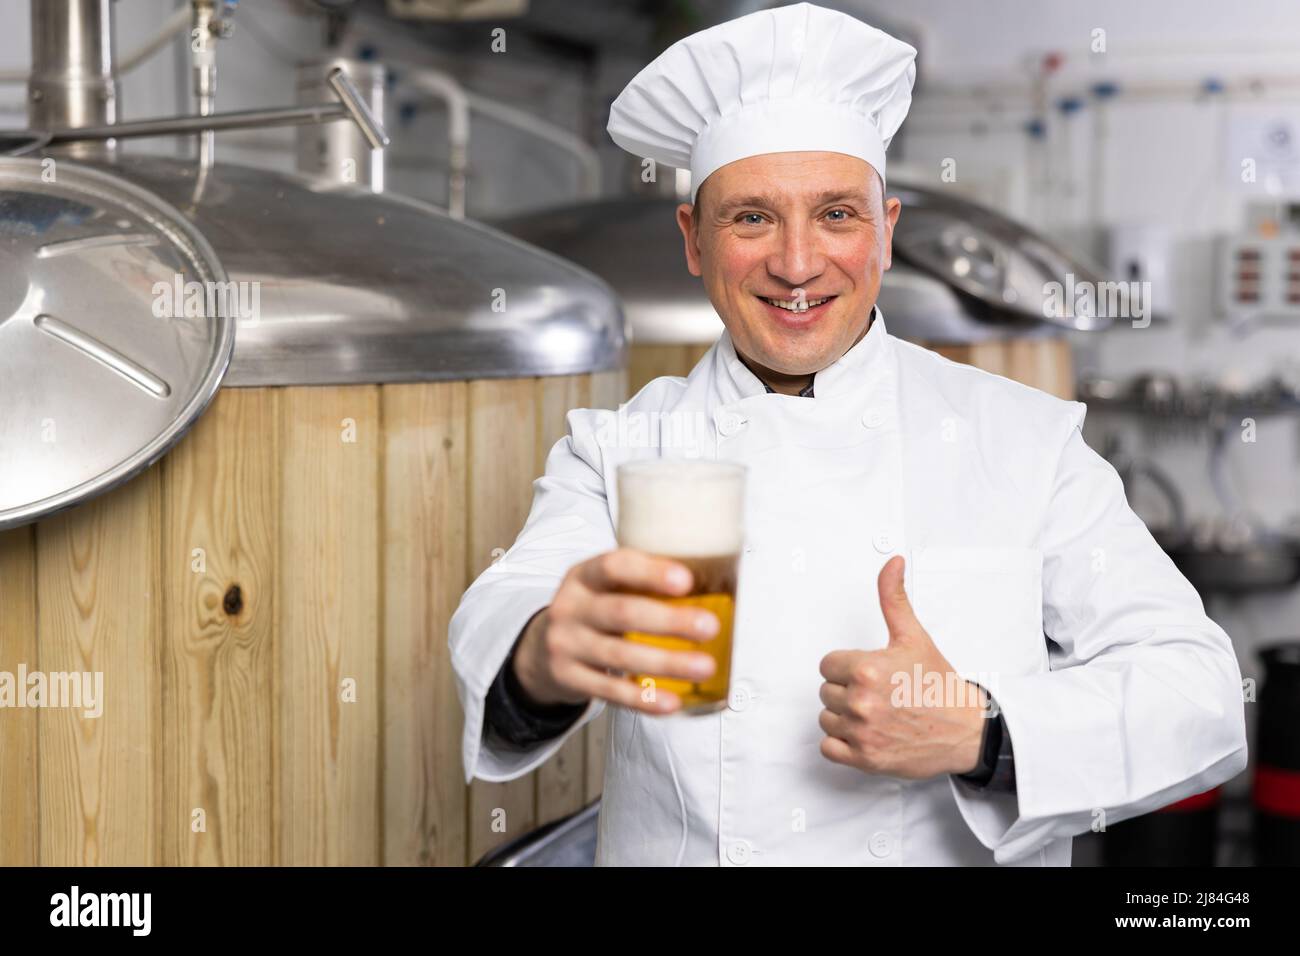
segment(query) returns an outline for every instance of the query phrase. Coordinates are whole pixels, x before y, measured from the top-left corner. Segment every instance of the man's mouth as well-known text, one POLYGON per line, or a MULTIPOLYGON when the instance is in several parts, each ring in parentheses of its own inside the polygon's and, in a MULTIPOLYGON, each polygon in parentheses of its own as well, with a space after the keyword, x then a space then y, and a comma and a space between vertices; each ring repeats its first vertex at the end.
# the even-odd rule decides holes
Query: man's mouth
POLYGON ((782 299, 759 296, 758 297, 769 304, 794 312, 806 311, 831 300, 835 296, 827 296, 816 298, 782 299))
POLYGON ((823 314, 837 296, 804 297, 790 299, 762 296, 755 296, 773 309, 773 316, 787 316, 801 327, 823 314))

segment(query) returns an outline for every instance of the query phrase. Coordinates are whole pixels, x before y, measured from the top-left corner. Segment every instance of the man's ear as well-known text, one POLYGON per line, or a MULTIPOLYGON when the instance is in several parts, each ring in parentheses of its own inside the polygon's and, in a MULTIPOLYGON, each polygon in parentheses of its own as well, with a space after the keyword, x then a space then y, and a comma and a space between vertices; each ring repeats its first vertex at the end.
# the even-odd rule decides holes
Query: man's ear
POLYGON ((698 202, 694 206, 688 203, 682 203, 676 209, 676 218, 684 240, 686 262, 690 274, 697 277, 702 275, 701 259, 698 244, 698 234, 694 221, 694 217, 699 207, 698 202))
POLYGON ((901 212, 901 201, 896 197, 890 197, 885 201, 884 211, 883 270, 888 270, 892 264, 892 238, 895 226, 901 212))

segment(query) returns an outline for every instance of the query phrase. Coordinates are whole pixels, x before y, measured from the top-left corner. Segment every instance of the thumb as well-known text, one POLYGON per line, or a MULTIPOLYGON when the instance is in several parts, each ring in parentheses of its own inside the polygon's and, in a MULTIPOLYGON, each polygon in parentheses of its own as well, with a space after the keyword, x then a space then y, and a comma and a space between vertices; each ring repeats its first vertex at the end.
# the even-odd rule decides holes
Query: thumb
POLYGON ((880 604, 889 635, 890 644, 896 643, 901 639, 906 639, 923 630, 913 610, 904 587, 904 576, 905 560, 900 556, 894 556, 883 566, 878 578, 878 588, 880 604))

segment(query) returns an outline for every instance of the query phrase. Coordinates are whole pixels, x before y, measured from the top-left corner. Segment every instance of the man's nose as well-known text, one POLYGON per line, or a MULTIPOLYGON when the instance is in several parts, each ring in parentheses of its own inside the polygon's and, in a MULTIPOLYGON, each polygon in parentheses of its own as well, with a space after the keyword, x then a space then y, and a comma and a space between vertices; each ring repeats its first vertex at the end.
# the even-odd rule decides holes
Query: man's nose
POLYGON ((811 228, 805 223, 784 224, 778 235, 777 246, 768 258, 767 269, 773 277, 789 284, 792 289, 807 285, 825 270, 825 258, 818 240, 811 228))

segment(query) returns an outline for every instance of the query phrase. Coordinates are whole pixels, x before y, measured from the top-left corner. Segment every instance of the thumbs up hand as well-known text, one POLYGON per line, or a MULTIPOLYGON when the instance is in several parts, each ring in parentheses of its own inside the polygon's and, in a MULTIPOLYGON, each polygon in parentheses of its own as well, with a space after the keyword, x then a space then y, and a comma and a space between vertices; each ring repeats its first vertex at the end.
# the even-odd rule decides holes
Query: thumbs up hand
POLYGON ((914 779, 971 771, 977 766, 984 726, 986 695, 982 688, 959 677, 914 613, 903 584, 904 559, 896 555, 882 568, 878 580, 879 600, 888 630, 888 645, 876 651, 842 650, 825 655, 819 668, 822 675, 820 725, 826 736, 821 743, 821 752, 828 760, 856 767, 864 772, 914 779))

